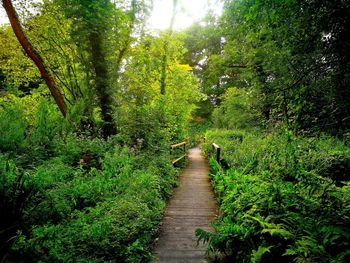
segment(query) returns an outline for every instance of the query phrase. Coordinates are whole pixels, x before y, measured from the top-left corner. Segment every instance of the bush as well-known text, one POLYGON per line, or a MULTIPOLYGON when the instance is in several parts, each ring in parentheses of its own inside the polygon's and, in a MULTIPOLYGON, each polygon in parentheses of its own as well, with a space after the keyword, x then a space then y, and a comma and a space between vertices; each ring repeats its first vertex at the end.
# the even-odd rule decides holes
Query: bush
POLYGON ((0 152, 11 151, 15 151, 23 148, 25 143, 25 127, 26 129, 25 123, 22 118, 22 113, 20 109, 14 105, 6 104, 4 103, 0 105, 0 152))
POLYGON ((194 120, 193 119, 189 126, 189 132, 190 146, 194 146, 202 142, 205 135, 206 131, 210 128, 211 124, 207 119, 205 122, 205 120, 198 117, 194 120))
POLYGON ((134 141, 124 140, 128 134, 123 133, 108 140, 98 137, 95 128, 74 127, 75 123, 68 124, 61 116, 55 105, 37 96, 27 96, 23 99, 14 97, 11 105, 2 99, 0 111, 0 205, 2 216, 0 220, 0 262, 42 261, 47 262, 143 262, 151 258, 150 245, 157 230, 166 199, 170 196, 178 175, 178 170, 173 168, 170 162, 168 146, 170 138, 184 138, 184 125, 175 129, 168 121, 164 128, 159 127, 160 122, 151 118, 156 112, 146 115, 141 127, 148 126, 146 133, 141 130, 134 139, 143 138, 144 144, 135 146, 134 141))
MULTIPOLYGON (((89 193, 85 187, 77 186, 81 198, 93 200, 96 204, 87 206, 70 211, 69 216, 57 223, 47 223, 41 226, 37 226, 32 229, 32 234, 28 237, 22 234, 19 235, 13 248, 17 253, 25 255, 29 254, 38 260, 61 262, 104 262, 108 261, 129 262, 139 262, 150 257, 150 252, 146 249, 155 231, 164 204, 157 190, 159 186, 155 176, 149 174, 137 173, 132 175, 128 174, 120 175, 127 178, 110 186, 112 182, 106 183, 110 189, 90 189, 89 193), (100 200, 95 198, 100 194, 100 200)), ((104 182, 95 180, 94 185, 100 185, 104 182)), ((80 197, 72 193, 71 197, 80 197)), ((71 207, 75 207, 72 202, 71 207)))
MULTIPOLYGON (((213 130, 206 133, 209 140, 203 148, 206 153, 210 154, 210 145, 212 141, 219 142, 223 149, 223 156, 231 164, 231 168, 226 170, 220 167, 215 160, 211 159, 211 178, 220 203, 221 215, 214 225, 216 232, 212 233, 197 229, 197 235, 199 239, 208 243, 208 249, 221 251, 229 255, 234 262, 347 262, 350 255, 349 247, 350 239, 349 231, 350 197, 349 191, 350 182, 343 182, 340 186, 326 174, 320 173, 330 166, 324 160, 335 158, 338 163, 347 162, 342 158, 350 153, 341 141, 327 137, 315 139, 311 138, 294 137, 290 132, 271 134, 255 134, 232 131, 213 130), (235 139, 230 139, 233 134, 235 139)), ((348 173, 343 169, 342 177, 348 173)))
POLYGON ((0 210, 2 214, 0 218, 0 224, 1 228, 0 235, 0 240, 1 244, 0 251, 2 255, 6 253, 6 251, 11 244, 11 239, 12 239, 24 213, 24 208, 27 201, 32 196, 31 187, 31 182, 29 174, 19 170, 13 161, 8 161, 6 157, 0 154, 0 210))
POLYGON ((212 119, 214 127, 232 129, 249 129, 253 128, 260 127, 262 122, 262 117, 259 110, 255 107, 257 95, 253 93, 254 91, 253 89, 249 90, 240 89, 236 88, 229 88, 223 97, 223 101, 219 107, 215 108, 212 115, 212 119))
POLYGON ((24 170, 19 167, 4 154, 0 159, 1 185, 1 209, 7 216, 2 218, 2 227, 18 222, 9 233, 2 231, 1 238, 2 243, 11 238, 4 251, 6 259, 15 262, 28 258, 34 261, 65 262, 103 262, 107 261, 132 262, 144 261, 151 258, 149 246, 155 233, 165 205, 165 199, 169 196, 176 181, 177 172, 170 164, 168 155, 157 156, 152 152, 135 154, 127 148, 112 147, 106 142, 97 138, 90 141, 85 136, 67 135, 66 147, 58 147, 55 151, 59 156, 41 162, 39 166, 24 170), (92 160, 81 159, 88 153, 95 157, 99 165, 91 164, 92 160))

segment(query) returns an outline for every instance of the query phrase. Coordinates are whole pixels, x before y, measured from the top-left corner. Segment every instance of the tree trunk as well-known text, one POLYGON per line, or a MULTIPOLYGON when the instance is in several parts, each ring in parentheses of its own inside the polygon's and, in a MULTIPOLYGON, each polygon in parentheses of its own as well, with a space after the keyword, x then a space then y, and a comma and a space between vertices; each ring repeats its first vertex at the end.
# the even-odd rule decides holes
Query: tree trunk
POLYGON ((97 93, 98 98, 101 109, 101 113, 103 121, 103 134, 106 139, 108 136, 116 134, 116 129, 111 112, 112 112, 112 105, 113 101, 110 86, 108 75, 107 63, 105 54, 103 50, 102 43, 102 37, 99 32, 94 31, 90 33, 89 39, 91 48, 91 55, 93 67, 95 74, 95 89, 97 93))
MULTIPOLYGON (((162 58, 161 78, 160 83, 161 84, 160 93, 163 95, 165 95, 166 91, 166 80, 167 74, 166 69, 167 71, 168 57, 168 48, 169 42, 168 44, 168 39, 163 40, 165 41, 163 46, 164 54, 162 58)), ((173 0, 173 10, 171 19, 169 27, 169 39, 171 38, 173 29, 173 24, 174 26, 176 12, 177 0, 173 0)))
POLYGON ((2 4, 5 9, 11 24, 13 30, 18 40, 28 56, 30 57, 35 64, 39 70, 41 75, 44 79, 51 93, 54 98, 56 103, 64 117, 66 117, 67 111, 67 107, 65 101, 52 76, 48 70, 43 60, 40 55, 35 49, 29 41, 24 32, 19 20, 18 15, 12 4, 11 0, 2 0, 2 4))

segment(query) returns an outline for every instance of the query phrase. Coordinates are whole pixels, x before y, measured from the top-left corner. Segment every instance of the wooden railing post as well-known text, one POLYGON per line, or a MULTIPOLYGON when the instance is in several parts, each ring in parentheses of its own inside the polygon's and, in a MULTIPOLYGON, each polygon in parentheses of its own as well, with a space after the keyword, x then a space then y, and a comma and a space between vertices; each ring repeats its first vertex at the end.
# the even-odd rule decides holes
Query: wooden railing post
POLYGON ((220 165, 221 155, 220 157, 221 153, 221 149, 219 146, 217 149, 217 161, 220 165))
POLYGON ((216 151, 216 160, 220 165, 221 155, 220 157, 221 153, 221 149, 220 146, 215 143, 213 143, 212 146, 216 151))

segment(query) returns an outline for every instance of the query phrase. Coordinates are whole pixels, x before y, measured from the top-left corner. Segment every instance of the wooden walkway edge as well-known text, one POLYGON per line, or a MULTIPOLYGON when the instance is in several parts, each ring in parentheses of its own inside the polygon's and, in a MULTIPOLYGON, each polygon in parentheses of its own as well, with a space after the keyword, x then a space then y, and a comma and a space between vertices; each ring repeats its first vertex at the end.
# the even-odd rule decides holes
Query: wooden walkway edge
POLYGON ((209 180, 209 167, 205 159, 201 154, 200 147, 196 147, 189 150, 189 164, 182 172, 180 176, 180 184, 174 191, 173 195, 167 206, 161 228, 160 235, 156 243, 154 252, 157 259, 153 262, 188 263, 208 262, 205 256, 205 246, 202 244, 196 245, 195 229, 200 228, 207 230, 211 230, 210 224, 217 214, 217 206, 211 184, 209 180))

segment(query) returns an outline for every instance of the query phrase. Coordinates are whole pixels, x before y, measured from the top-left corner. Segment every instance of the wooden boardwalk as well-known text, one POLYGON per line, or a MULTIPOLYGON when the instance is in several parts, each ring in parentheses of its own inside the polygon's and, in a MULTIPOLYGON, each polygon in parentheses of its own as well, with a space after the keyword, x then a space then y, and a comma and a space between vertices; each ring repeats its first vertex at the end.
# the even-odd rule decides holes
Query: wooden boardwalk
POLYGON ((205 257, 205 246, 201 244, 197 247, 196 245, 195 228, 201 228, 207 230, 211 230, 210 222, 215 218, 217 211, 217 207, 212 188, 208 177, 209 169, 207 162, 202 155, 199 146, 189 150, 189 165, 182 172, 180 176, 180 184, 174 191, 173 195, 167 206, 162 224, 160 235, 155 247, 154 253, 157 258, 154 262, 184 263, 191 262, 209 262, 205 257))

